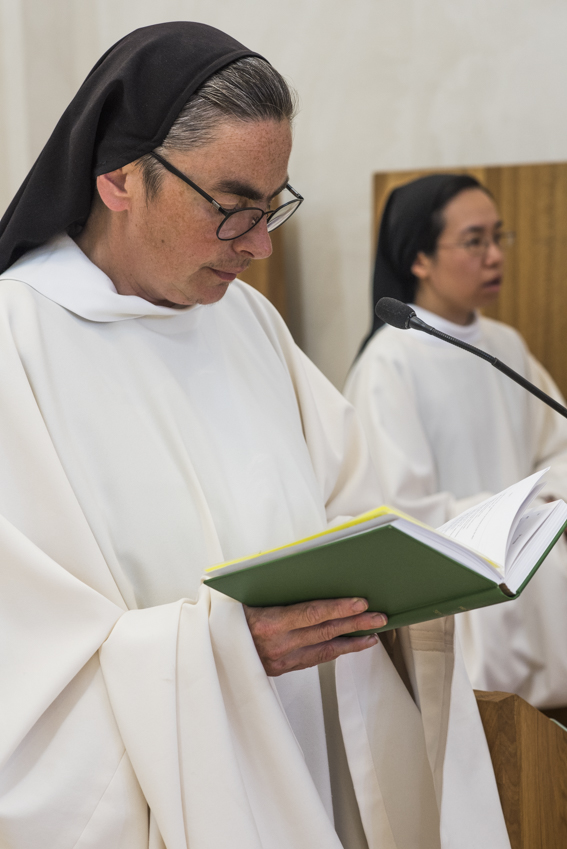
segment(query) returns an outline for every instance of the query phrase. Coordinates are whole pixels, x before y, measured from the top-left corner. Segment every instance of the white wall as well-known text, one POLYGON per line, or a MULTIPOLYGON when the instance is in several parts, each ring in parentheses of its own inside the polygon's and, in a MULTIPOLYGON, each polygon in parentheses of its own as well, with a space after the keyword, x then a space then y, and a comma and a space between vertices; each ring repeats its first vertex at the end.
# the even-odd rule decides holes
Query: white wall
POLYGON ((328 376, 339 386, 369 321, 371 175, 373 171, 428 166, 566 160, 567 152, 567 2, 561 0, 277 0, 0 0, 0 209, 5 207, 74 91, 103 50, 134 27, 166 20, 193 19, 219 26, 264 55, 297 86, 301 101, 290 180, 307 198, 302 210, 286 228, 292 310, 290 323, 298 341, 328 376))

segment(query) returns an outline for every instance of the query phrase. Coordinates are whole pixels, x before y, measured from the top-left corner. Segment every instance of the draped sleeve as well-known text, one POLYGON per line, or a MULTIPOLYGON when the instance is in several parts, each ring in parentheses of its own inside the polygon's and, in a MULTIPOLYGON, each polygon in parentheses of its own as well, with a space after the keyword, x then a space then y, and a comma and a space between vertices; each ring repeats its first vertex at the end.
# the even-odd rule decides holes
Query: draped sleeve
POLYGON ((369 344, 349 375, 344 392, 345 396, 354 406, 361 420, 384 493, 385 500, 432 526, 437 527, 490 495, 489 491, 483 491, 464 498, 458 498, 452 493, 440 488, 435 457, 424 427, 416 393, 412 372, 403 348, 396 345, 378 347, 376 337, 369 344))

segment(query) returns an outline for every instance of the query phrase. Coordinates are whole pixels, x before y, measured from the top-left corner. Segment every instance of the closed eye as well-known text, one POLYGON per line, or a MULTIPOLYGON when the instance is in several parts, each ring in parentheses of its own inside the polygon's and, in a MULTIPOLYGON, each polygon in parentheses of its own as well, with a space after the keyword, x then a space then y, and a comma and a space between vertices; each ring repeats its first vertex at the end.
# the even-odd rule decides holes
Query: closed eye
MULTIPOLYGON (((244 198, 240 198, 238 202, 234 203, 227 203, 220 201, 219 202, 225 211, 232 212, 253 208, 260 209, 264 208, 265 204, 257 202, 251 202, 244 198)), ((267 211, 271 210, 272 204, 271 201, 267 207, 267 211)))

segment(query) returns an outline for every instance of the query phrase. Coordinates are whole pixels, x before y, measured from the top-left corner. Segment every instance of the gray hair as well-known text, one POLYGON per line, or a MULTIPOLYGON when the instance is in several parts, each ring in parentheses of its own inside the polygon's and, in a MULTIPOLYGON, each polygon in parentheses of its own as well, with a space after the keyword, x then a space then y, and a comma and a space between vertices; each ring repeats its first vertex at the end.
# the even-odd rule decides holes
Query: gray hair
MULTIPOLYGON (((186 151, 206 144, 214 139, 216 130, 223 120, 252 121, 275 120, 292 122, 297 110, 297 96, 282 76, 266 61, 257 57, 246 57, 231 64, 212 75, 184 106, 161 145, 154 150, 166 159, 172 150, 186 151)), ((137 160, 143 174, 147 198, 151 199, 159 191, 164 169, 149 153, 137 160)))

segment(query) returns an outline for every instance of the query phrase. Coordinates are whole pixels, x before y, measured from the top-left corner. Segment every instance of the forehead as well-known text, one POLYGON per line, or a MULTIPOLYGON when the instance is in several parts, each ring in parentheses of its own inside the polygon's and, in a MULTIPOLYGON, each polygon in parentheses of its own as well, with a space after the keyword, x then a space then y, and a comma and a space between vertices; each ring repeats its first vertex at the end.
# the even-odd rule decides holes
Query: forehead
POLYGON ((445 224, 445 230, 460 230, 477 227, 481 228, 492 227, 499 222, 500 218, 498 210, 492 198, 482 189, 472 188, 461 192, 446 205, 443 211, 443 216, 445 224))
POLYGON ((176 156, 176 164, 190 176, 207 180, 211 186, 230 181, 243 181, 254 186, 263 193, 268 194, 284 182, 286 178, 292 139, 289 121, 271 121, 225 121, 215 128, 213 139, 204 145, 186 152, 179 152, 176 156))

